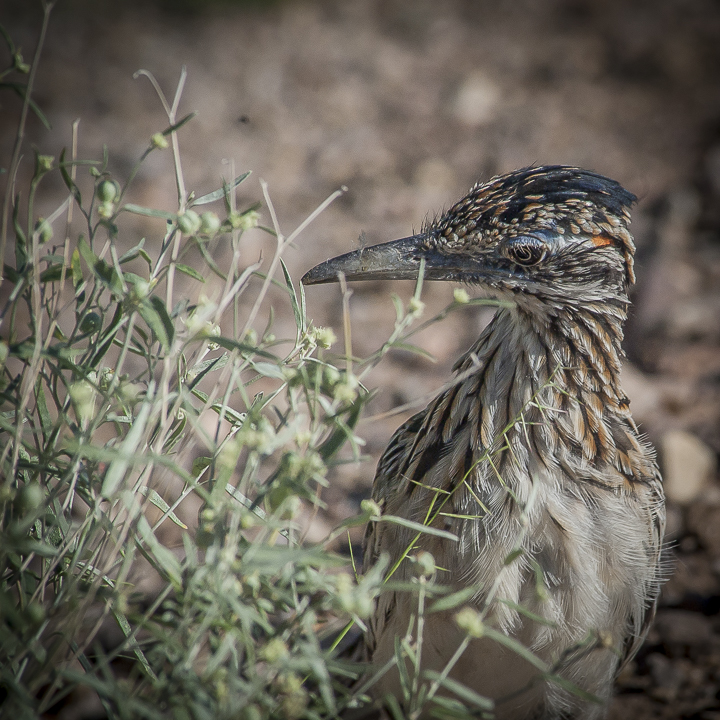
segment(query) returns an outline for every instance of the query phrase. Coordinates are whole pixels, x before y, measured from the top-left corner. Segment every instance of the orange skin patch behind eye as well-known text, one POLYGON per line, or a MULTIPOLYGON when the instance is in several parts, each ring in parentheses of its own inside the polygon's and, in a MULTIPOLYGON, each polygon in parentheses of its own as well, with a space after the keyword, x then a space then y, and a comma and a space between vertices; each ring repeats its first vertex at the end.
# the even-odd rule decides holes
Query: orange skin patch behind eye
POLYGON ((614 244, 613 238, 603 234, 599 234, 592 237, 591 240, 595 247, 602 247, 614 244))

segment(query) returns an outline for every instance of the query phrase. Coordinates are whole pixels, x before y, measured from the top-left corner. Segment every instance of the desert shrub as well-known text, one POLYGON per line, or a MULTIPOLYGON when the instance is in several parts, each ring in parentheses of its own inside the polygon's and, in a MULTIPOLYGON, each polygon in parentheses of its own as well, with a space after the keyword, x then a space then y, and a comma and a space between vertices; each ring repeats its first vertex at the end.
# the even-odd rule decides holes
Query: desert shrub
MULTIPOLYGON (((341 370, 327 354, 333 332, 308 323, 303 295, 282 264, 282 253, 295 238, 259 225, 259 205, 237 208, 234 190, 249 173, 232 178, 216 191, 197 198, 185 185, 176 133, 192 118, 175 118, 183 77, 173 102, 169 103, 149 74, 168 117, 168 127, 151 138, 137 165, 125 180, 110 175, 107 150, 97 162, 78 159, 74 150, 62 150, 57 158, 36 151, 26 188, 8 183, 4 204, 0 368, 0 695, 4 714, 33 718, 59 709, 80 686, 95 691, 109 717, 290 717, 334 715, 348 694, 339 678, 353 676, 349 665, 336 661, 331 641, 322 646, 323 626, 368 615, 380 575, 357 582, 341 569, 348 561, 327 548, 336 535, 313 547, 301 542, 299 517, 322 504, 320 493, 329 467, 346 444, 357 457, 360 442, 353 431, 368 394, 348 365, 341 370), (172 152, 179 207, 172 213, 127 202, 130 185, 149 153, 172 152), (296 326, 295 337, 275 339, 268 303, 271 286, 281 289, 296 326), (246 264, 242 247, 246 232, 264 232, 275 239, 275 253, 264 263, 246 264), (61 176, 69 195, 48 217, 37 217, 36 207, 51 174, 61 176), (138 216, 148 218, 155 234, 146 240, 133 239, 138 216), (218 267, 217 254, 232 257, 228 267, 218 267), (263 318, 270 318, 261 332, 254 328, 263 318)), ((21 152, 27 113, 38 112, 31 95, 35 65, 26 65, 7 36, 12 63, 1 79, 25 97, 15 151, 6 168, 11 178, 22 177, 21 152)))
MULTIPOLYGON (((344 646, 361 632, 383 587, 414 594, 418 606, 416 622, 398 642, 396 656, 408 697, 389 700, 389 711, 401 718, 400 699, 415 718, 430 701, 439 717, 467 717, 492 712, 492 703, 447 677, 473 637, 485 635, 522 654, 550 677, 554 672, 487 624, 490 602, 482 613, 463 607, 476 589, 457 591, 439 582, 433 558, 411 546, 404 555, 418 568, 411 583, 394 584, 383 562, 360 578, 353 558, 338 554, 336 541, 352 527, 371 522, 399 522, 417 532, 454 536, 429 526, 381 515, 372 500, 318 543, 306 542, 303 531, 323 504, 321 493, 333 464, 359 459, 362 445, 356 426, 371 396, 365 384, 368 372, 393 348, 415 351, 410 335, 459 308, 480 302, 458 289, 447 308, 420 325, 422 274, 408 303, 394 297, 397 318, 392 333, 369 358, 354 358, 348 339, 343 351, 333 332, 308 321, 303 290, 291 277, 281 256, 336 193, 287 238, 279 232, 266 187, 263 203, 238 208, 235 190, 250 173, 233 174, 217 190, 197 197, 183 174, 178 135, 193 117, 176 117, 185 75, 170 102, 149 72, 140 71, 154 86, 167 119, 125 179, 111 174, 108 148, 95 161, 78 158, 76 144, 53 155, 27 149, 24 132, 29 112, 46 119, 32 99, 32 88, 52 3, 45 3, 44 22, 34 62, 27 64, 4 31, 11 61, 0 75, 0 90, 19 92, 23 100, 13 155, 7 161, 0 250, 3 271, 0 299, 0 700, 4 717, 50 717, 84 692, 95 693, 107 718, 331 718, 363 702, 375 678, 389 668, 364 668, 344 646), (468 637, 443 673, 406 674, 419 667, 424 614, 454 610, 468 637), (133 182, 150 153, 171 153, 178 208, 169 212, 129 202, 133 182), (266 260, 248 264, 244 250, 247 233, 263 233, 274 245, 266 260), (43 218, 37 211, 52 175, 61 177, 67 198, 43 218), (273 321, 276 311, 294 319, 294 335, 276 338, 273 321), (139 239, 139 219, 149 236, 139 239)), ((351 337, 345 301, 345 338, 351 337)))

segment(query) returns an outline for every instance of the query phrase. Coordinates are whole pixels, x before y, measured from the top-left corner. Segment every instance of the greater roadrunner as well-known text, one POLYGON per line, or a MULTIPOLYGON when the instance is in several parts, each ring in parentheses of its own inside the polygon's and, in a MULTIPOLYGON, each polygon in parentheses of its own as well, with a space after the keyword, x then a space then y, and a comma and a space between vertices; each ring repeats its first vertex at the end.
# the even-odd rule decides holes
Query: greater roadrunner
MULTIPOLYGON (((652 620, 660 583, 660 558, 664 524, 664 495, 652 448, 639 433, 620 385, 621 345, 633 272, 634 242, 628 230, 629 208, 636 198, 611 179, 573 167, 549 166, 523 169, 475 186, 468 195, 414 236, 348 253, 320 264, 303 277, 304 284, 333 282, 342 272, 347 280, 415 279, 424 260, 424 279, 465 282, 504 302, 478 340, 456 364, 457 381, 396 431, 378 464, 372 495, 383 512, 454 533, 457 543, 393 523, 371 522, 365 539, 365 569, 387 554, 394 581, 409 582, 418 571, 407 556, 427 550, 437 563, 436 580, 458 589, 471 588, 460 624, 455 609, 425 615, 420 675, 437 679, 469 633, 474 637, 449 673, 449 678, 494 701, 496 718, 603 718, 618 669, 635 654, 652 620), (537 661, 511 645, 516 642, 529 650, 537 661), (512 640, 498 643, 498 631, 512 640)), ((376 670, 392 660, 398 639, 417 632, 418 597, 398 589, 381 593, 366 638, 367 656, 376 670)), ((412 718, 430 711, 408 697, 409 660, 407 671, 389 670, 372 690, 379 697, 394 695, 412 718)))

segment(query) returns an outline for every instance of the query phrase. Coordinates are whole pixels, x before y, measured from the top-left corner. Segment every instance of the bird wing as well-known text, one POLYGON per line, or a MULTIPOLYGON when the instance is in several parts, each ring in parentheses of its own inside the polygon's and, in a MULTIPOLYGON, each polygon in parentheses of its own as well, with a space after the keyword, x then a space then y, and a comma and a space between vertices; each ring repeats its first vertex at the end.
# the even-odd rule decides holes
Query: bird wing
POLYGON ((655 576, 652 582, 652 587, 646 588, 646 595, 648 599, 643 615, 639 618, 630 618, 630 623, 637 625, 637 630, 628 635, 625 641, 621 661, 618 669, 618 673, 634 658, 643 643, 656 614, 661 585, 669 574, 669 564, 666 552, 668 547, 663 545, 663 540, 666 520, 665 516, 664 493, 661 478, 657 469, 655 475, 646 487, 652 498, 651 503, 653 510, 652 524, 649 530, 650 539, 647 546, 649 554, 648 563, 656 568, 655 576))
MULTIPOLYGON (((400 475, 412 450, 428 411, 427 408, 410 418, 395 431, 378 463, 373 484, 372 497, 384 511, 387 498, 397 494, 400 475)), ((382 525, 372 522, 367 525, 363 547, 363 572, 367 572, 375 563, 379 556, 380 537, 382 525)))

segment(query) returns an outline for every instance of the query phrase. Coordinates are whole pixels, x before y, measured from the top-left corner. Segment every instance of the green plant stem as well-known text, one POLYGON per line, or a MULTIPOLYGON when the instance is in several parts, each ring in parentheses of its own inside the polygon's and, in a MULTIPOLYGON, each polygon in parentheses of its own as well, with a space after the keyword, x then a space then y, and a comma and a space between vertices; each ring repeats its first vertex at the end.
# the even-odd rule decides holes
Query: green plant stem
POLYGON ((4 272, 3 272, 7 241, 8 223, 15 179, 19 166, 22 147, 24 140, 28 113, 41 53, 45 40, 51 12, 56 0, 43 0, 43 18, 36 48, 27 81, 12 155, 7 175, 7 184, 3 201, 2 216, 0 230, 0 288, 2 285, 4 272))

